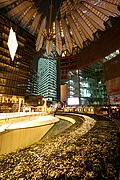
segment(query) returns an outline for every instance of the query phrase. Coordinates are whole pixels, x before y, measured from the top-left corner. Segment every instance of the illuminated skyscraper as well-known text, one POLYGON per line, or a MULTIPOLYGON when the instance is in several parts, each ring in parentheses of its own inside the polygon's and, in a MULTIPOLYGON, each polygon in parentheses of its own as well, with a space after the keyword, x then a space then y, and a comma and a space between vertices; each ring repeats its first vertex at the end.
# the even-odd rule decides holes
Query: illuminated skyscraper
POLYGON ((49 59, 40 58, 38 62, 38 95, 44 96, 47 100, 54 101, 55 101, 58 99, 58 95, 57 91, 58 93, 57 87, 58 89, 57 80, 57 60, 49 59))

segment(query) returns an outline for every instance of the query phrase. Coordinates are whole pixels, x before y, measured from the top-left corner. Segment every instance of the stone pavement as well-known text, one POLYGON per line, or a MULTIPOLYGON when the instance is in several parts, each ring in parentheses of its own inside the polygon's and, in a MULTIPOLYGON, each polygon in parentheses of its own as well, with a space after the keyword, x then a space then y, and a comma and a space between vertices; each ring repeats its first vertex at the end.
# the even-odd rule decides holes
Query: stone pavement
MULTIPOLYGON (((60 133, 52 137, 51 136, 42 140, 27 148, 10 154, 6 156, 5 155, 0 157, 0 179, 3 180, 36 180, 70 180, 93 180, 118 180, 119 176, 119 172, 120 162, 119 163, 120 156, 119 152, 120 148, 120 136, 118 126, 112 121, 107 118, 99 116, 94 117, 96 122, 92 128, 87 131, 88 126, 83 126, 83 131, 86 131, 86 133, 81 134, 82 128, 81 130, 83 117, 77 116, 69 115, 69 117, 75 117, 76 123, 63 132, 60 133)), ((57 128, 59 127, 57 124, 57 128)))

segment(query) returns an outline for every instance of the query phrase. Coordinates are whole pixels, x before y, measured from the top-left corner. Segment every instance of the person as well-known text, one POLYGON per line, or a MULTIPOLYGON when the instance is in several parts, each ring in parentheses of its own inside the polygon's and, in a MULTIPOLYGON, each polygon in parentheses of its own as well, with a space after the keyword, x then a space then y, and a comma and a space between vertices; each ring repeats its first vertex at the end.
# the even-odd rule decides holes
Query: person
POLYGON ((57 107, 54 112, 54 117, 56 115, 57 109, 57 107))
POLYGON ((110 106, 109 105, 108 114, 109 118, 112 119, 112 110, 110 106))

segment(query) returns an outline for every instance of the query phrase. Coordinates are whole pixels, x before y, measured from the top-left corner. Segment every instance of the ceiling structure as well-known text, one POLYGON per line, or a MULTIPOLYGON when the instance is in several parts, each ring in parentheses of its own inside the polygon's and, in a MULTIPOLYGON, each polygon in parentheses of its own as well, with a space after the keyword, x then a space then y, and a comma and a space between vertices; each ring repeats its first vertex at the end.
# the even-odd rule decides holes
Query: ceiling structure
POLYGON ((109 21, 110 17, 120 17, 120 0, 0 0, 0 11, 17 24, 18 24, 29 32, 36 37, 36 51, 39 52, 43 46, 45 47, 47 54, 51 54, 50 53, 54 44, 59 56, 63 56, 67 53, 72 54, 74 48, 79 48, 80 50, 84 48, 84 42, 90 42, 94 41, 94 34, 98 31, 102 32, 105 31, 105 25, 107 22, 110 27, 111 25, 109 21))

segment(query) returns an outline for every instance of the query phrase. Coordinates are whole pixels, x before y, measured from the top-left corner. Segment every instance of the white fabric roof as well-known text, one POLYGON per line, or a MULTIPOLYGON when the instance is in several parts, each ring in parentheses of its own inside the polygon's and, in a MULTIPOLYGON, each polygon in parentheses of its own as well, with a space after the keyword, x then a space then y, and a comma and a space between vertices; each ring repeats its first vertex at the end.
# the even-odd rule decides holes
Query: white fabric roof
MULTIPOLYGON (((56 45, 56 49, 59 55, 64 51, 68 51, 71 55, 73 47, 79 46, 78 47, 83 49, 83 43, 88 40, 93 41, 94 39, 93 35, 98 29, 104 32, 105 28, 104 22, 108 21, 110 16, 115 17, 120 16, 120 12, 117 7, 120 6, 120 0, 83 0, 85 1, 79 0, 63 0, 60 4, 59 9, 56 13, 52 26, 53 31, 52 32, 51 38, 46 40, 46 50, 49 55, 52 48, 52 44, 54 40, 56 45)), ((0 0, 0 9, 5 11, 7 16, 14 21, 18 21, 20 25, 27 30, 36 37, 36 51, 39 51, 42 47, 43 43, 46 38, 43 34, 44 30, 48 28, 49 20, 49 11, 48 13, 48 18, 46 13, 45 15, 43 9, 43 13, 39 8, 37 3, 37 7, 35 0, 0 0)), ((54 0, 53 3, 53 11, 55 11, 54 7, 54 3, 58 2, 54 0)), ((39 1, 39 6, 40 6, 43 1, 39 1)))

